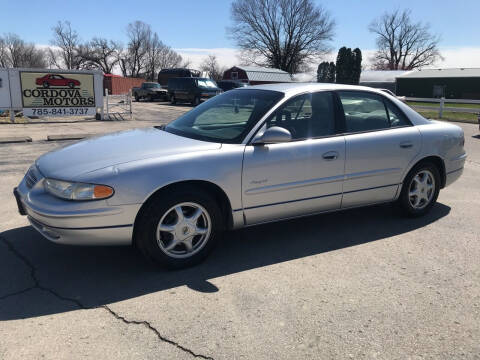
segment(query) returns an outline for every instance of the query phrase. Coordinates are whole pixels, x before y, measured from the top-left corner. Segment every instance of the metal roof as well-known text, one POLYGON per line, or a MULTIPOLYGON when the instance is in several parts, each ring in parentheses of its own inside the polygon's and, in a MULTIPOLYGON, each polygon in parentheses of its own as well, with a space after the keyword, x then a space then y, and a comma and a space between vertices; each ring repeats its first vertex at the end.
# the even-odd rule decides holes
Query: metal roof
POLYGON ((476 77, 480 77, 480 68, 449 68, 445 69, 426 69, 411 71, 401 75, 397 76, 397 78, 459 78, 476 77))
POLYGON ((361 72, 360 81, 361 82, 395 82, 396 77, 398 77, 406 73, 408 71, 398 70, 365 70, 361 72))
POLYGON ((235 66, 234 68, 240 69, 246 72, 249 81, 262 81, 285 82, 292 82, 291 76, 286 72, 282 70, 274 68, 270 68, 250 66, 235 66))

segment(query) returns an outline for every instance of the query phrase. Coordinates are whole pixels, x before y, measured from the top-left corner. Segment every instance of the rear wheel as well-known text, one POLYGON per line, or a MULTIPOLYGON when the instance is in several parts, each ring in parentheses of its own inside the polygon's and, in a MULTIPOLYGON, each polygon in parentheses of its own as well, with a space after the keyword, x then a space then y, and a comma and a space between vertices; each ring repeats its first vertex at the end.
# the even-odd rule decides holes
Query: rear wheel
POLYGON ((170 100, 172 105, 175 105, 177 103, 176 99, 174 95, 172 95, 170 100))
POLYGON ((429 212, 437 200, 440 188, 440 175, 438 169, 434 164, 427 162, 423 163, 420 163, 411 170, 405 179, 399 199, 399 203, 406 214, 414 217, 421 216, 429 212))
POLYGON ((50 85, 49 84, 47 81, 44 81, 42 85, 43 85, 44 88, 49 88, 50 85))
POLYGON ((134 97, 136 102, 139 102, 140 98, 139 98, 138 94, 134 94, 136 95, 134 97))
POLYGON ((215 200, 207 194, 187 188, 180 188, 173 191, 163 193, 147 204, 136 224, 135 243, 146 258, 163 267, 176 269, 191 266, 200 262, 210 253, 221 234, 223 226, 221 214, 219 207, 215 200))
POLYGON ((200 104, 200 99, 197 95, 192 101, 192 105, 196 106, 200 104))

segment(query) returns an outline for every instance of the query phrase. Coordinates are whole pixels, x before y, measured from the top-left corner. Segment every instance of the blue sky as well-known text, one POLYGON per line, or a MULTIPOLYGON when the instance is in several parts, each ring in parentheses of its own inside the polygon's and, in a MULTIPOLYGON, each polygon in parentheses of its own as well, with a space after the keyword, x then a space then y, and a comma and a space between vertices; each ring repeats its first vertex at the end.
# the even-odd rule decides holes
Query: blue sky
MULTIPOLYGON (((0 27, 0 33, 12 32, 16 33, 26 40, 40 44, 48 44, 51 37, 51 29, 58 20, 69 20, 85 41, 96 35, 125 42, 125 27, 130 21, 141 20, 150 24, 164 42, 176 49, 205 49, 204 53, 208 53, 208 49, 233 49, 235 44, 226 36, 226 27, 230 25, 230 1, 224 0, 135 1, 49 0, 38 1, 10 0, 0 0, 3 15, 0 27)), ((373 49, 375 45, 374 37, 368 31, 367 27, 371 20, 384 12, 397 8, 411 8, 415 19, 430 23, 433 31, 442 35, 441 47, 452 51, 458 48, 480 48, 480 0, 435 1, 431 0, 404 0, 400 1, 370 0, 359 1, 349 0, 323 0, 315 2, 323 5, 331 13, 337 24, 335 38, 331 45, 336 49, 344 45, 364 49, 373 49)))

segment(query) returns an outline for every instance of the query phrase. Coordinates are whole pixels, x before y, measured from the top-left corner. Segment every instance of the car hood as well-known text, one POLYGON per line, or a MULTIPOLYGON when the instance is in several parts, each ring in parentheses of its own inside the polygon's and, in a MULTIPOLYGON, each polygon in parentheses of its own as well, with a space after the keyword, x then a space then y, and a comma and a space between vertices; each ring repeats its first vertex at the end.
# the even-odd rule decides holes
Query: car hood
POLYGON ((179 136, 154 128, 147 128, 119 132, 97 137, 90 138, 47 153, 37 159, 36 164, 42 174, 47 177, 74 181, 76 176, 114 165, 138 160, 206 150, 212 150, 220 148, 221 144, 200 141, 179 136))

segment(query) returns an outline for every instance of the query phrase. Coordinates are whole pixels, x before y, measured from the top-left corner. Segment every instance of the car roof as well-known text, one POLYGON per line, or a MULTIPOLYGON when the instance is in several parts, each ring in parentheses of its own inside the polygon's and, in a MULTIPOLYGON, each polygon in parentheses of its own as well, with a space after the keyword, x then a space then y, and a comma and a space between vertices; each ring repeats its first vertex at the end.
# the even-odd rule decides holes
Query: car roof
POLYGON ((292 83, 282 83, 258 85, 251 86, 240 88, 236 88, 235 91, 248 91, 253 89, 273 91, 284 93, 286 99, 302 93, 316 91, 349 90, 366 91, 379 94, 383 97, 387 97, 401 109, 414 125, 430 124, 430 122, 407 105, 399 100, 394 96, 375 88, 364 86, 350 85, 327 83, 300 83, 294 82, 292 83))
POLYGON ((238 89, 244 91, 250 89, 267 90, 281 92, 286 94, 290 96, 299 93, 310 91, 342 90, 353 90, 368 91, 383 94, 380 90, 369 87, 364 86, 350 85, 327 83, 304 83, 297 82, 293 83, 281 83, 271 84, 257 85, 249 86, 247 89, 243 88, 238 89))

